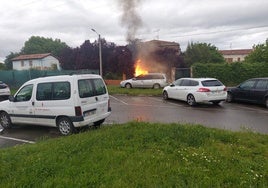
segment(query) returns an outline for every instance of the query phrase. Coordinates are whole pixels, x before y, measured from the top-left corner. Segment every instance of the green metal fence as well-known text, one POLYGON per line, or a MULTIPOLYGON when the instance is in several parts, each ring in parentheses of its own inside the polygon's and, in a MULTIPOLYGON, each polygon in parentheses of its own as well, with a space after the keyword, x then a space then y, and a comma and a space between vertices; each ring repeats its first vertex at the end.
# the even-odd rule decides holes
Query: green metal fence
POLYGON ((191 77, 191 69, 189 68, 176 68, 175 76, 175 80, 181 78, 187 77, 191 77))
POLYGON ((16 70, 2 71, 1 69, 0 74, 0 81, 2 81, 9 85, 12 88, 18 88, 24 83, 29 80, 36 78, 50 76, 62 75, 81 74, 99 74, 99 71, 97 70, 63 70, 59 71, 45 70, 22 70, 20 71, 16 70))

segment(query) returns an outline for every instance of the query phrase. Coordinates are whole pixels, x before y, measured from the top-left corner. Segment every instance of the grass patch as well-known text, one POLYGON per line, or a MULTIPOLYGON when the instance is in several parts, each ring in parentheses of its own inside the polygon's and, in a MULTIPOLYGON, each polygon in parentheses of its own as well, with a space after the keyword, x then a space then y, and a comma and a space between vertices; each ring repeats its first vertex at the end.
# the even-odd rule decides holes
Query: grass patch
POLYGON ((267 135, 245 132, 233 132, 208 128, 186 124, 165 124, 138 122, 132 122, 122 125, 108 126, 78 134, 39 142, 35 144, 22 145, 1 150, 0 161, 0 187, 268 187, 268 139, 267 135))
MULTIPOLYGON (((121 88, 120 86, 113 85, 109 85, 107 86, 109 94, 122 94, 134 96, 144 95, 147 96, 162 96, 162 89, 153 89, 145 88, 147 89, 139 88, 133 88, 129 89, 125 88, 121 88)), ((14 95, 18 89, 12 88, 11 89, 11 94, 14 95)))
POLYGON ((162 94, 162 89, 153 89, 145 88, 147 89, 141 88, 133 88, 129 89, 125 88, 121 88, 120 86, 111 85, 107 85, 109 94, 113 95, 114 94, 122 94, 136 96, 140 95, 153 96, 161 96, 162 94))

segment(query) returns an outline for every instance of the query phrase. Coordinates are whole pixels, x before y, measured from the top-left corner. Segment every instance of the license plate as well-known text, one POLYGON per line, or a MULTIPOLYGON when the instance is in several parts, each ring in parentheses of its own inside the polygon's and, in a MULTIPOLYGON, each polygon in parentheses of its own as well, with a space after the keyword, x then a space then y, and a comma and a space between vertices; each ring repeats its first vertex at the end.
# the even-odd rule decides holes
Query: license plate
POLYGON ((217 94, 221 93, 221 91, 212 91, 212 94, 217 94))
POLYGON ((85 116, 90 116, 96 114, 96 110, 92 110, 92 111, 85 112, 84 115, 85 116))

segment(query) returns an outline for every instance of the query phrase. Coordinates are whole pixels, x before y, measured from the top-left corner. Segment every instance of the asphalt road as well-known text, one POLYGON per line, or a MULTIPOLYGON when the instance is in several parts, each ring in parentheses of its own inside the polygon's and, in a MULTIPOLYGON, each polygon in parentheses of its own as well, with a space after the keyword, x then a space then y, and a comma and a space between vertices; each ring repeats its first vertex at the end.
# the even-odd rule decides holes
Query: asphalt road
MULTIPOLYGON (((120 95, 115 95, 110 97, 111 101, 112 113, 103 124, 125 123, 131 121, 143 121, 169 123, 188 123, 201 124, 205 126, 236 131, 242 130, 246 131, 248 130, 264 134, 268 134, 268 111, 265 107, 256 105, 232 103, 226 103, 224 102, 219 105, 207 104, 203 104, 193 107, 188 106, 185 102, 171 100, 165 101, 160 97, 135 97, 120 95)), ((0 148, 8 147, 20 144, 24 144, 35 143, 36 141, 45 139, 59 137, 60 135, 57 129, 53 128, 36 126, 16 126, 9 130, 0 131, 0 148)))
POLYGON ((206 104, 202 104, 192 107, 181 101, 169 100, 165 101, 160 97, 139 97, 123 96, 117 95, 119 96, 111 96, 112 115, 108 118, 106 122, 111 123, 123 123, 134 120, 143 121, 169 123, 177 123, 179 122, 201 124, 210 127, 225 129, 236 131, 241 130, 248 130, 261 133, 268 134, 268 111, 265 107, 256 105, 247 104, 229 103, 223 102, 219 105, 214 105, 210 103, 206 104))

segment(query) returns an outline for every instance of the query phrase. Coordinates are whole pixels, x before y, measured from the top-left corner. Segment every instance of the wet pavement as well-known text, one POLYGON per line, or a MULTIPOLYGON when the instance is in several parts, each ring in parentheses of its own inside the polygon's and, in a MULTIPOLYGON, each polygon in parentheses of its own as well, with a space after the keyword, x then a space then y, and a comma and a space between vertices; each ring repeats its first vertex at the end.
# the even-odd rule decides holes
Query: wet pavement
MULTIPOLYGON (((112 109, 112 114, 108 117, 104 123, 104 125, 110 124, 125 123, 131 121, 142 121, 168 123, 190 123, 199 124, 210 127, 235 131, 240 131, 238 130, 258 132, 264 134, 268 134, 268 109, 262 106, 248 104, 228 103, 223 102, 219 105, 207 104, 203 104, 192 107, 181 101, 169 100, 165 101, 160 97, 136 97, 120 95, 114 95, 110 97, 110 101, 112 109)), ((11 129, 2 131, 0 126, 0 148, 8 147, 20 144, 25 144, 34 143, 40 140, 59 137, 61 135, 56 128, 35 126, 15 126, 11 129)))
POLYGON ((121 96, 111 96, 112 115, 106 120, 110 123, 116 122, 119 123, 124 123, 132 120, 168 123, 179 123, 177 122, 201 124, 210 127, 211 127, 236 131, 241 130, 248 130, 265 134, 268 134, 268 109, 262 106, 247 104, 229 103, 223 102, 218 105, 213 105, 212 103, 202 104, 192 107, 181 101, 169 100, 165 101, 160 97, 139 97, 121 96))

